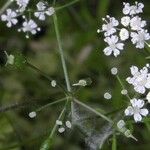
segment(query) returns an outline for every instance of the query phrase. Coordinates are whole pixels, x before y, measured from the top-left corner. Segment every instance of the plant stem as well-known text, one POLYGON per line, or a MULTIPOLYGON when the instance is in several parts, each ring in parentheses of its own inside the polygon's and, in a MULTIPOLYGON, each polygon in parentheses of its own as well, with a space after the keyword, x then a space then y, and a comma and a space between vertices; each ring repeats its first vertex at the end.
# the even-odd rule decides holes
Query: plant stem
MULTIPOLYGON (((50 150, 50 148, 52 144, 51 139, 52 141, 52 138, 57 128, 57 125, 56 122, 49 136, 43 144, 40 149, 41 150, 50 150)), ((68 101, 66 101, 66 103, 59 116, 57 120, 60 120, 62 117, 66 109, 66 107, 68 103, 68 101)))
POLYGON ((62 6, 54 8, 56 9, 56 11, 70 6, 74 4, 80 0, 75 0, 62 6))
MULTIPOLYGON (((122 88, 122 90, 125 90, 126 89, 123 83, 118 75, 116 76, 118 81, 120 84, 122 88)), ((126 93, 126 96, 130 101, 131 99, 128 93, 127 95, 126 93)))
POLYGON ((60 99, 53 102, 47 104, 37 109, 35 112, 38 112, 46 108, 55 104, 57 104, 66 100, 67 98, 65 98, 67 97, 60 99))
POLYGON ((56 13, 54 13, 53 17, 55 30, 56 34, 57 41, 58 43, 59 51, 61 58, 62 65, 65 78, 67 88, 68 92, 71 92, 71 88, 69 79, 68 74, 68 73, 65 60, 64 55, 64 53, 62 47, 60 36, 58 26, 58 22, 56 13))
POLYGON ((2 15, 5 10, 10 6, 13 1, 9 0, 3 5, 3 6, 0 10, 0 15, 2 15))
POLYGON ((114 132, 112 140, 112 150, 117 150, 117 145, 116 136, 114 132))
POLYGON ((83 102, 76 100, 78 99, 73 99, 73 101, 87 109, 99 116, 106 120, 107 121, 111 123, 113 123, 113 121, 106 116, 102 114, 94 109, 90 107, 84 103, 81 103, 83 102))
MULTIPOLYGON (((45 73, 39 69, 35 66, 28 62, 26 62, 27 66, 31 68, 42 75, 44 77, 51 82, 53 79, 50 77, 45 73)), ((66 94, 67 94, 67 92, 61 84, 57 82, 57 86, 66 94)))

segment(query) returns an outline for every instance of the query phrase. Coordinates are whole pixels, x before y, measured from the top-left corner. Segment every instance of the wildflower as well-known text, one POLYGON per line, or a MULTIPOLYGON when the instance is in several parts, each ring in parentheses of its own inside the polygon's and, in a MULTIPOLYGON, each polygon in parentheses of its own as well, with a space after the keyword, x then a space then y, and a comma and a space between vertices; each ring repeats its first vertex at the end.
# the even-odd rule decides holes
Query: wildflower
POLYGON ((111 99, 112 97, 113 96, 109 93, 107 91, 104 95, 104 98, 107 99, 111 99))
POLYGON ((135 2, 135 5, 130 5, 129 3, 125 3, 124 1, 123 6, 124 4, 123 13, 123 14, 127 15, 127 14, 131 15, 135 15, 143 12, 144 4, 142 3, 135 2))
POLYGON ((18 21, 16 18, 17 17, 17 13, 16 12, 11 10, 12 9, 7 9, 6 12, 6 16, 5 14, 1 15, 1 20, 3 21, 7 21, 7 25, 6 23, 7 27, 9 27, 9 29, 12 25, 16 25, 18 21))
POLYGON ((134 98, 135 99, 131 99, 131 101, 130 99, 131 105, 130 107, 129 105, 125 111, 125 115, 128 116, 132 116, 133 114, 135 122, 138 122, 142 120, 142 116, 147 116, 148 114, 148 110, 146 108, 142 108, 144 105, 144 101, 143 100, 134 98))
POLYGON ((140 31, 136 32, 138 33, 134 32, 131 32, 131 37, 132 39, 131 40, 133 44, 136 44, 136 48, 142 49, 142 47, 143 49, 146 43, 149 47, 149 45, 146 41, 150 39, 150 34, 146 32, 148 31, 146 30, 142 30, 140 31))
POLYGON ((121 18, 121 24, 126 27, 130 24, 130 17, 129 16, 125 16, 121 18))
POLYGON ((30 112, 29 115, 30 118, 35 118, 36 116, 36 112, 30 112))
POLYGON ((19 5, 19 10, 17 11, 21 12, 25 11, 25 9, 27 6, 29 2, 29 0, 16 0, 18 7, 19 5))
POLYGON ((111 70, 112 75, 117 75, 118 71, 119 70, 115 67, 114 66, 111 70))
POLYGON ((120 31, 119 35, 121 40, 124 41, 128 39, 129 37, 129 33, 127 29, 123 28, 120 30, 120 31))
POLYGON ((113 53, 116 58, 120 53, 120 50, 124 50, 123 49, 124 44, 123 43, 119 43, 118 41, 118 37, 113 35, 111 37, 107 37, 103 40, 108 43, 109 46, 107 47, 103 50, 106 56, 107 55, 108 56, 112 54, 113 53))
POLYGON ((23 27, 17 31, 19 31, 19 33, 22 29, 23 32, 27 32, 26 38, 29 38, 28 34, 29 32, 34 35, 34 34, 38 33, 36 32, 41 30, 40 29, 34 21, 35 20, 30 19, 29 21, 27 20, 26 19, 23 23, 23 27))
POLYGON ((128 83, 133 85, 134 86, 134 90, 139 93, 144 94, 146 90, 146 88, 149 89, 150 87, 150 73, 149 75, 147 67, 143 67, 140 71, 136 66, 133 66, 131 68, 130 67, 131 73, 133 77, 128 77, 126 80, 128 83))
POLYGON ((34 13, 35 17, 39 18, 38 19, 43 21, 44 19, 45 21, 45 14, 49 16, 52 16, 50 15, 54 14, 55 11, 53 7, 51 7, 47 9, 45 3, 41 2, 40 2, 36 5, 38 10, 38 11, 34 13))
POLYGON ((142 28, 146 26, 146 21, 144 21, 138 16, 133 17, 130 21, 130 26, 132 30, 137 30, 137 31, 142 29, 142 28))
POLYGON ((109 36, 115 33, 116 32, 116 28, 114 27, 117 27, 119 24, 118 20, 117 20, 113 17, 111 17, 107 15, 107 17, 106 15, 107 19, 103 18, 103 21, 107 22, 105 23, 107 24, 103 24, 102 27, 102 32, 106 32, 104 34, 105 36, 109 36))

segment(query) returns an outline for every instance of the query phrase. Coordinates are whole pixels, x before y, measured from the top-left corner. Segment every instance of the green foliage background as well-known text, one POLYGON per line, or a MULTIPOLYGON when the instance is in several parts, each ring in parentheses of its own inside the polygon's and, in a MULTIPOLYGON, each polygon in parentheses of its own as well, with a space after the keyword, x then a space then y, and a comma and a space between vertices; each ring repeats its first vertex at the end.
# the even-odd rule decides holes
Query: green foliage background
MULTIPOLYGON (((38 150, 41 144, 49 134, 60 112, 63 107, 63 103, 48 108, 39 113, 36 118, 32 119, 28 118, 28 113, 43 105, 64 97, 64 94, 57 88, 52 88, 49 82, 36 72, 28 67, 24 67, 19 69, 11 66, 4 67, 5 57, 3 51, 5 50, 9 53, 13 53, 19 51, 26 56, 27 60, 47 74, 60 82, 65 86, 65 83, 59 55, 52 17, 48 17, 46 21, 38 24, 42 27, 42 32, 27 40, 23 34, 17 32, 17 27, 9 29, 6 27, 5 23, 0 22, 0 58, 1 62, 0 77, 0 110, 9 105, 19 103, 26 103, 22 106, 5 112, 0 112, 0 150, 38 150)), ((103 54, 103 50, 106 45, 103 41, 103 35, 96 33, 97 29, 101 27, 102 23, 101 18, 106 16, 108 14, 120 19, 122 16, 122 0, 81 0, 73 5, 57 11, 60 33, 68 69, 71 83, 76 83, 80 79, 88 77, 92 79, 92 84, 87 87, 81 89, 76 93, 76 97, 80 100, 90 105, 94 108, 103 110, 103 113, 107 113, 126 106, 125 101, 129 101, 125 97, 120 94, 121 88, 116 78, 111 75, 110 70, 113 66, 118 67, 120 76, 132 96, 135 94, 132 87, 131 87, 124 81, 129 74, 129 67, 132 65, 143 66, 149 61, 144 58, 150 55, 146 49, 140 50, 136 50, 134 46, 129 42, 127 42, 124 50, 118 58, 107 57, 103 54), (113 97, 112 100, 104 100, 103 95, 106 91, 110 91, 113 97)), ((139 141, 138 143, 121 135, 116 137, 117 143, 117 149, 122 150, 150 150, 150 121, 145 124, 130 125, 130 129, 133 128, 133 132, 139 141)), ((61 135, 57 133, 53 140, 53 150, 84 150, 88 149, 85 145, 83 135, 77 129, 61 135)), ((142 17, 149 22, 147 27, 149 30, 150 10, 150 0, 143 0, 145 7, 142 17)), ((102 150, 110 150, 112 143, 112 136, 106 142, 102 150)), ((56 6, 61 6, 71 1, 69 0, 56 0, 56 6)), ((2 7, 5 1, 0 0, 0 6, 2 7)), ((33 5, 38 1, 34 0, 30 3, 33 5)), ((48 4, 52 4, 51 0, 48 4)))

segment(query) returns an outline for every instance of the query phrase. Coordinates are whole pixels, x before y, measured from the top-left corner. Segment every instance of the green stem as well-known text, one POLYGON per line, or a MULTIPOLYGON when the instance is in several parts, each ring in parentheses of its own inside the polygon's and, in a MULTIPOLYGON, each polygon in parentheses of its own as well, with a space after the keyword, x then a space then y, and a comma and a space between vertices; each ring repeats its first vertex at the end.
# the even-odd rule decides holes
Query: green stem
MULTIPOLYGON (((122 90, 126 89, 123 83, 118 75, 117 76, 116 75, 117 79, 120 84, 122 88, 122 90)), ((130 94, 126 94, 126 96, 130 101, 131 99, 129 95, 130 94)))
MULTIPOLYGON (((52 143, 52 138, 54 135, 57 128, 57 125, 56 122, 49 136, 43 144, 40 149, 41 150, 50 150, 52 143)), ((68 102, 67 100, 65 104, 65 105, 60 114, 57 120, 61 120, 62 117, 66 109, 68 102)))
POLYGON ((66 100, 67 98, 65 98, 67 97, 60 99, 53 102, 47 104, 37 109, 35 112, 38 112, 46 108, 55 104, 57 104, 66 100))
POLYGON ((5 10, 10 6, 13 1, 9 0, 3 5, 3 6, 0 10, 0 15, 2 15, 5 10))
MULTIPOLYGON (((27 66, 31 68, 42 75, 42 76, 51 82, 53 79, 45 73, 39 69, 35 66, 28 62, 26 62, 27 66)), ((57 82, 57 86, 67 95, 67 92, 61 84, 57 82)))
POLYGON ((111 123, 113 123, 113 121, 106 116, 102 114, 94 109, 90 107, 84 103, 81 103, 83 102, 76 100, 78 99, 73 99, 73 101, 87 109, 92 112, 101 117, 107 121, 111 123))
POLYGON ((71 88, 69 79, 68 74, 68 73, 65 60, 64 55, 64 53, 62 47, 60 36, 58 26, 58 22, 56 13, 54 13, 53 17, 55 30, 56 34, 57 41, 58 43, 59 51, 61 58, 62 65, 65 78, 67 88, 68 92, 71 92, 71 88))
POLYGON ((117 145, 116 136, 114 132, 112 142, 112 150, 117 150, 117 145))
POLYGON ((56 11, 70 6, 78 2, 79 2, 79 0, 75 0, 62 6, 54 8, 56 9, 56 11))

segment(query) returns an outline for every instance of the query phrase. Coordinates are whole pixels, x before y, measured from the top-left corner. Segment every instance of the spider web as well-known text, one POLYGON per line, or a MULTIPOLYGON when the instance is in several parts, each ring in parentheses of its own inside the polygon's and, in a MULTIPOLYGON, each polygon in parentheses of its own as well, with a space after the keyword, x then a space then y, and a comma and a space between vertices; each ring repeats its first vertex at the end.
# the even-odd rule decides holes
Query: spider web
POLYGON ((92 112, 83 107, 78 104, 74 102, 73 101, 72 108, 72 123, 73 125, 78 127, 85 135, 85 141, 88 150, 97 150, 98 148, 101 149, 104 143, 113 132, 112 124, 109 123, 103 119, 104 118, 99 117, 92 112))

